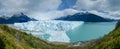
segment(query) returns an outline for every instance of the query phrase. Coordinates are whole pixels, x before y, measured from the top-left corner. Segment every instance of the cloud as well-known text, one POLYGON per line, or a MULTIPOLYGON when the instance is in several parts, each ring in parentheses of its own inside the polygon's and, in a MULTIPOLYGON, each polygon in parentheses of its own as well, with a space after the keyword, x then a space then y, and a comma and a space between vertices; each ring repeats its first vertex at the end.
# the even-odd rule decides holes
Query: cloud
POLYGON ((120 5, 119 7, 120 3, 120 0, 77 0, 77 2, 75 6, 73 7, 76 9, 80 10, 81 9, 94 10, 102 10, 115 11, 120 11, 120 5))
POLYGON ((29 14, 31 14, 35 12, 43 12, 52 10, 56 10, 61 3, 61 0, 0 0, 0 13, 4 15, 11 15, 15 13, 22 12, 29 14))
POLYGON ((44 12, 45 11, 56 10, 61 3, 61 0, 40 0, 34 1, 36 0, 30 0, 30 5, 28 5, 30 9, 34 10, 35 11, 39 11, 44 12), (32 7, 32 8, 31 9, 31 7, 32 7))
POLYGON ((48 20, 61 17, 69 15, 72 15, 79 12, 79 11, 72 9, 67 9, 60 11, 56 10, 47 12, 40 12, 42 13, 38 12, 34 13, 29 16, 35 16, 37 17, 33 17, 39 20, 48 20))
POLYGON ((76 3, 78 1, 76 0, 61 0, 62 2, 58 8, 58 10, 62 10, 73 7, 76 3))
MULTIPOLYGON (((120 0, 77 0, 76 2, 76 0, 72 2, 72 0, 68 1, 70 0, 0 0, 0 15, 5 15, 10 16, 16 13, 23 12, 28 15, 28 16, 33 17, 40 19, 51 19, 57 17, 68 15, 75 13, 76 13, 75 11, 83 9, 88 9, 86 10, 93 11, 91 10, 96 11, 108 11, 110 16, 116 16, 116 17, 120 16, 120 5, 119 7, 120 3, 120 0), (57 10, 59 9, 63 9, 61 11, 57 10)), ((96 13, 98 12, 93 12, 96 13)))
POLYGON ((77 0, 77 2, 75 6, 73 8, 77 9, 78 10, 82 9, 93 10, 97 10, 101 8, 103 8, 103 4, 104 0, 77 0))
POLYGON ((77 2, 76 5, 74 5, 74 7, 72 8, 77 9, 77 10, 86 9, 86 10, 96 10, 97 11, 97 10, 106 11, 110 12, 110 15, 112 15, 112 16, 116 16, 114 15, 116 13, 117 15, 120 15, 118 12, 120 12, 120 6, 119 5, 120 5, 120 0, 77 0, 77 2), (114 14, 113 13, 114 13, 114 14))
POLYGON ((106 8, 111 11, 120 11, 120 0, 107 0, 106 2, 107 4, 106 5, 107 7, 106 8))
POLYGON ((0 7, 1 5, 0 9, 0 13, 5 14, 12 14, 18 12, 26 11, 27 9, 24 8, 25 5, 29 3, 28 2, 23 0, 0 0, 0 7))

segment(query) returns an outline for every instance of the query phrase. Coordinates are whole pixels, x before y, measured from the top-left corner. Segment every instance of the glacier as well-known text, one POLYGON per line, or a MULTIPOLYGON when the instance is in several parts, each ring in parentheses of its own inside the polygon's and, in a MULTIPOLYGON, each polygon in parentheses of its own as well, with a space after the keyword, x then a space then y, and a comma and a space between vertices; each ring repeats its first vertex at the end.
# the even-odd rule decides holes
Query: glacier
POLYGON ((23 23, 16 23, 11 26, 16 28, 16 29, 24 31, 28 33, 29 34, 31 34, 35 36, 43 39, 49 41, 54 42, 52 41, 61 42, 70 42, 70 38, 67 36, 66 31, 71 30, 85 23, 82 21, 66 21, 52 20, 40 20, 38 21, 31 21, 23 23))

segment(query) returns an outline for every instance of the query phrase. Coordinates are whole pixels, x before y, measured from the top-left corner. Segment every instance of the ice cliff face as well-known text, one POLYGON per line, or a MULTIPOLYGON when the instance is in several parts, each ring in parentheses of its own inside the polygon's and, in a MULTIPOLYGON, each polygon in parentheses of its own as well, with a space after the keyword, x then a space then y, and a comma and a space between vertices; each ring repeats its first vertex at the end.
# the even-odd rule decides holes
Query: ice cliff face
POLYGON ((52 20, 54 21, 50 20, 52 21, 48 20, 50 21, 32 21, 24 23, 15 23, 13 26, 20 30, 25 31, 28 33, 34 34, 33 35, 44 39, 50 41, 64 42, 69 42, 70 40, 68 36, 67 36, 65 32, 69 30, 71 30, 77 27, 78 26, 82 25, 84 22, 80 21, 76 22, 78 21, 56 21, 52 20))

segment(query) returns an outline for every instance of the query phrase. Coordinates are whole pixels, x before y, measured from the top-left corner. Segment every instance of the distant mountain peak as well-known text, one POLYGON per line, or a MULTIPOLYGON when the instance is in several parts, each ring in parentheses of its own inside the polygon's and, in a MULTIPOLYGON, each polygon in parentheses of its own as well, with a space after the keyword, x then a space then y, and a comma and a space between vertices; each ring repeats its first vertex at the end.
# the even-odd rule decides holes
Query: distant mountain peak
POLYGON ((7 24, 11 23, 9 24, 13 23, 17 23, 18 21, 18 23, 31 21, 38 21, 36 19, 28 17, 28 16, 23 13, 20 13, 16 14, 12 15, 14 16, 8 17, 4 16, 0 17, 0 24, 5 24, 3 23, 7 24))
POLYGON ((21 12, 21 13, 14 14, 13 16, 15 17, 19 17, 23 15, 25 15, 25 14, 21 12))
POLYGON ((91 12, 80 12, 73 15, 70 15, 58 18, 54 19, 56 20, 60 20, 69 21, 79 21, 92 22, 108 22, 115 21, 115 20, 107 18, 104 18, 98 15, 90 13, 91 12))
POLYGON ((6 19, 6 20, 10 17, 5 16, 1 16, 0 18, 2 19, 6 19))

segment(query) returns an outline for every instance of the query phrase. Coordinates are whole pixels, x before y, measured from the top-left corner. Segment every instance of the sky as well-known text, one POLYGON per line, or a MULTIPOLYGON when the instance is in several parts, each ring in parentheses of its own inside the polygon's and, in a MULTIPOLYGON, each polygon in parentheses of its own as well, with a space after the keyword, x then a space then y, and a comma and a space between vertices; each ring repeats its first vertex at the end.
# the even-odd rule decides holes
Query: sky
POLYGON ((74 14, 83 10, 87 11, 91 11, 89 12, 97 14, 100 15, 104 16, 102 17, 106 16, 111 17, 109 16, 116 17, 120 17, 120 0, 0 0, 0 15, 12 16, 13 14, 22 12, 31 17, 33 17, 37 19, 44 20, 46 20, 56 18, 62 16, 70 15, 74 14))

